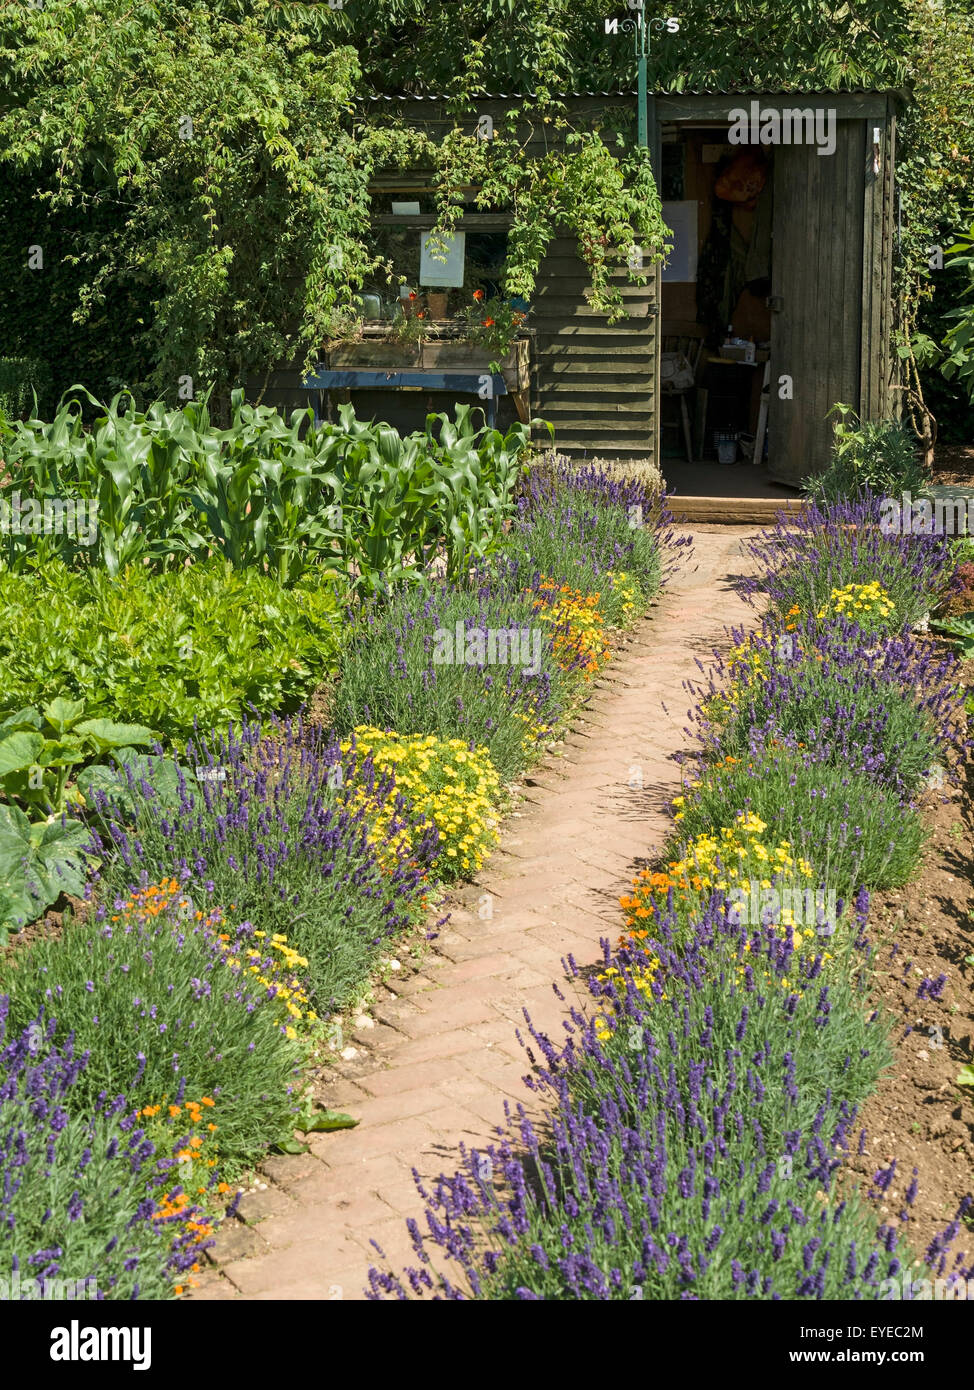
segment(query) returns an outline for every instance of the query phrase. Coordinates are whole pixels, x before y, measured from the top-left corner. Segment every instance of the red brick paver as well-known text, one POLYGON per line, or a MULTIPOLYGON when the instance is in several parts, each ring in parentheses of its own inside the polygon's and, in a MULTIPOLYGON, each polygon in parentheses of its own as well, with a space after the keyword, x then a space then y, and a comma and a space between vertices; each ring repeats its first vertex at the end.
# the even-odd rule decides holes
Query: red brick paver
POLYGON ((744 529, 696 527, 694 559, 675 578, 652 615, 617 654, 566 741, 566 747, 527 780, 525 799, 504 827, 501 844, 479 880, 464 891, 421 974, 389 984, 396 998, 376 1008, 377 1027, 354 1034, 358 1057, 337 1067, 319 1092, 325 1104, 352 1112, 361 1123, 353 1130, 312 1136, 309 1155, 272 1157, 263 1167, 267 1188, 244 1197, 239 1220, 225 1224, 195 1298, 360 1299, 376 1254, 369 1239, 380 1243, 393 1270, 414 1262, 404 1217, 420 1217, 421 1205, 411 1175, 414 1166, 425 1179, 452 1168, 459 1142, 475 1148, 489 1140, 507 1098, 530 1099, 521 1079, 530 1067, 513 1034, 526 1007, 536 1025, 558 1038, 565 1007, 553 994, 551 982, 565 982, 561 960, 570 952, 582 964, 598 960, 600 938, 614 939, 622 926, 618 898, 629 884, 635 860, 651 859, 668 833, 667 805, 681 782, 674 754, 686 744, 687 680, 695 678, 726 627, 745 621, 748 611, 733 589, 733 578, 751 568, 740 550, 744 529))

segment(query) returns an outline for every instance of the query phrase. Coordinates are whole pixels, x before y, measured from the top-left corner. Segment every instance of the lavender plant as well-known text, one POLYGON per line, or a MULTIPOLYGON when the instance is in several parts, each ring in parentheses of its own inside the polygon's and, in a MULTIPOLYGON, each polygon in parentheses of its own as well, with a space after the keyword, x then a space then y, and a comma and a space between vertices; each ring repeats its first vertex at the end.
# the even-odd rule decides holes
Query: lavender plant
POLYGON ((621 626, 629 616, 617 578, 623 574, 636 588, 643 605, 658 592, 679 557, 690 545, 689 537, 676 538, 664 496, 637 477, 619 478, 607 467, 595 463, 579 465, 560 455, 549 455, 526 475, 518 502, 518 512, 502 558, 523 584, 540 574, 558 580, 586 593, 600 593, 600 606, 610 622, 621 626))
POLYGON ((683 843, 722 826, 732 826, 740 813, 751 812, 768 826, 767 836, 772 842, 789 841, 794 854, 800 855, 812 864, 814 885, 846 897, 864 884, 875 889, 903 885, 917 868, 926 836, 918 810, 889 789, 877 784, 870 772, 845 768, 804 751, 781 748, 699 768, 700 776, 688 785, 668 857, 677 856, 683 843))
POLYGON ((935 765, 948 765, 963 742, 963 700, 957 681, 959 662, 906 633, 895 637, 871 635, 842 617, 822 627, 809 617, 784 636, 767 629, 744 644, 744 633, 734 633, 740 655, 728 665, 718 660, 703 696, 699 733, 704 745, 727 756, 758 755, 762 749, 782 747, 806 749, 819 761, 869 773, 878 783, 906 796, 916 792, 935 765), (720 687, 729 677, 730 685, 722 696, 720 687))
MULTIPOLYGON (((731 663, 707 688, 700 717, 702 753, 683 800, 675 847, 742 822, 790 845, 784 860, 843 897, 854 897, 852 929, 828 937, 828 953, 777 914, 749 924, 718 890, 688 918, 667 874, 668 898, 639 913, 626 944, 589 979, 590 1009, 572 1008, 561 1050, 529 1024, 528 1060, 541 1063, 528 1083, 546 1108, 543 1134, 520 1104, 495 1145, 463 1155, 462 1170, 424 1189, 426 1231, 409 1222, 419 1264, 403 1273, 372 1269, 371 1296, 514 1299, 877 1299, 918 1264, 908 1244, 912 1184, 897 1229, 879 1221, 869 1202, 888 1189, 895 1167, 877 1172, 867 1195, 838 1180, 861 1102, 891 1059, 888 1023, 869 1007, 868 893, 858 885, 902 883, 918 861, 924 831, 907 794, 958 739, 960 725, 952 670, 910 641, 820 620, 834 588, 878 581, 893 598, 901 627, 922 616, 951 571, 945 547, 926 538, 889 538, 880 533, 878 503, 865 499, 783 520, 752 548, 768 573, 748 586, 752 599, 764 587, 772 600, 768 625, 731 663)), ((924 1258, 943 1277, 964 1207, 924 1258)), ((958 1254, 947 1278, 969 1276, 958 1254)))
POLYGON ((406 734, 432 734, 445 739, 460 737, 477 747, 486 747, 495 766, 504 777, 511 777, 528 765, 537 746, 550 738, 578 682, 554 655, 559 635, 570 641, 567 626, 539 622, 536 607, 542 587, 537 576, 522 583, 518 575, 480 573, 468 589, 438 582, 427 595, 415 589, 396 592, 388 603, 367 608, 359 631, 348 642, 333 713, 337 728, 344 733, 366 723, 406 734))
POLYGON ((64 1033, 56 1016, 43 1006, 21 1032, 11 1023, 8 999, 0 994, 0 1185, 5 1220, 0 1224, 0 1282, 6 1286, 5 1297, 19 1302, 53 1296, 102 1299, 163 1298, 171 1293, 173 1282, 198 1259, 202 1247, 185 1223, 201 1216, 199 1208, 186 1205, 178 1218, 159 1214, 161 1198, 175 1193, 173 1156, 157 1153, 133 1117, 131 1100, 123 1093, 92 1106, 92 1094, 86 1078, 90 1058, 69 1034, 58 1048, 54 1039, 64 1033))
POLYGON ((885 533, 881 528, 880 498, 867 493, 854 500, 811 505, 799 513, 780 514, 774 526, 745 544, 745 551, 758 561, 761 572, 742 581, 742 593, 754 602, 767 595, 772 612, 782 617, 795 607, 803 615, 816 614, 829 602, 833 590, 849 585, 878 582, 893 600, 900 625, 907 626, 917 623, 931 610, 938 595, 946 589, 953 569, 948 536, 885 533))
POLYGON ((81 1114, 94 1117, 106 1100, 124 1095, 128 1108, 156 1104, 164 1097, 210 1095, 220 1104, 219 1151, 230 1169, 251 1161, 293 1130, 305 1047, 302 1039, 288 1037, 275 998, 278 986, 265 984, 249 969, 248 950, 257 949, 257 964, 267 964, 268 953, 247 922, 228 923, 221 914, 194 909, 179 891, 145 894, 133 903, 117 899, 113 910, 103 906, 92 922, 70 926, 58 940, 40 939, 6 962, 0 982, 8 997, 9 1026, 15 1033, 29 1028, 41 1007, 56 1019, 55 1045, 85 1053, 86 1064, 72 1081, 73 1102, 81 1114))
POLYGON ((346 1003, 367 977, 380 945, 418 920, 427 871, 437 852, 437 832, 420 828, 397 794, 391 776, 378 777, 370 758, 359 757, 353 744, 344 753, 335 739, 299 719, 273 724, 269 738, 254 720, 216 736, 196 735, 185 760, 197 775, 179 772, 178 805, 170 809, 144 778, 131 778, 126 803, 135 802, 134 824, 126 807, 99 797, 106 891, 123 893, 142 876, 175 873, 200 906, 233 903, 238 914, 269 936, 280 933, 307 961, 305 977, 319 1013, 346 1003), (388 802, 393 806, 381 835, 372 834, 367 805, 388 802), (409 830, 409 848, 399 842, 404 829, 409 830))
POLYGON ((629 955, 605 953, 605 971, 588 985, 595 1013, 572 1009, 568 1042, 561 1050, 531 1027, 531 1038, 543 1061, 531 1085, 548 1112, 543 1135, 519 1104, 497 1144, 464 1155, 464 1169, 424 1189, 426 1231, 409 1222, 420 1264, 401 1276, 375 1268, 370 1274, 371 1296, 546 1300, 876 1299, 884 1280, 913 1265, 914 1258, 898 1231, 878 1225, 864 1198, 836 1182, 843 1155, 855 1141, 856 1099, 875 1082, 889 1058, 885 1024, 864 1003, 866 894, 861 894, 846 969, 823 985, 820 960, 804 960, 771 929, 746 933, 721 912, 704 914, 691 948, 672 949, 665 924, 655 945, 661 967, 649 986, 629 955))

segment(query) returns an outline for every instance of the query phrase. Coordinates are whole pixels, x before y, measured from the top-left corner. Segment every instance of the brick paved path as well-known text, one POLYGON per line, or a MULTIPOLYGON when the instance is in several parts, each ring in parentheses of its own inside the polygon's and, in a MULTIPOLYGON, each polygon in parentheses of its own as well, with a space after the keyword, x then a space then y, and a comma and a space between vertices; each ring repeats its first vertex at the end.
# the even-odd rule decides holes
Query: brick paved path
POLYGON ((479 880, 460 894, 449 923, 419 973, 394 981, 372 1011, 377 1025, 352 1036, 359 1056, 329 1072, 318 1098, 359 1118, 356 1129, 313 1136, 308 1155, 268 1157, 263 1166, 266 1189, 245 1195, 238 1220, 226 1223, 194 1298, 359 1299, 376 1256, 369 1239, 381 1244, 393 1270, 414 1262, 403 1218, 422 1214, 410 1170, 415 1166, 425 1178, 452 1168, 458 1142, 484 1144, 503 1117, 504 1098, 530 1099, 521 1079, 528 1065, 514 1034, 526 1007, 535 1023, 557 1038, 563 1009, 551 990, 552 981, 565 982, 561 959, 571 952, 581 965, 598 959, 600 937, 616 938, 622 920, 617 898, 627 889, 635 861, 652 857, 668 831, 667 805, 681 782, 674 753, 683 746, 688 699, 682 683, 699 675, 696 659, 706 661, 726 626, 747 620, 748 611, 733 589, 732 578, 750 568, 739 547, 750 530, 696 526, 694 556, 611 664, 563 749, 530 778, 517 813, 505 822, 500 845, 479 880), (493 918, 482 921, 477 906, 489 894, 493 918))

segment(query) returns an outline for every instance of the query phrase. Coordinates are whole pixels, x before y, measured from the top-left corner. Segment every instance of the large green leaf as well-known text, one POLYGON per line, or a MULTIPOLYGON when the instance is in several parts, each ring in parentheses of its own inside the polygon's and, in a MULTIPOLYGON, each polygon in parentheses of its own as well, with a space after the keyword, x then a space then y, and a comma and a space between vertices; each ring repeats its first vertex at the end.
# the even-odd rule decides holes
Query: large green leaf
POLYGON ((7 731, 20 730, 40 730, 42 726, 42 717, 35 707, 25 707, 6 717, 0 724, 0 735, 7 731))
POLYGON ((38 761, 44 768, 70 767, 82 761, 85 756, 85 749, 81 738, 74 734, 70 734, 60 739, 45 739, 38 761))
POLYGON ((359 1120, 345 1113, 326 1109, 314 1113, 310 1120, 303 1128, 303 1132, 329 1132, 354 1127, 359 1124, 359 1120))
POLYGON ((36 764, 44 744, 44 739, 39 733, 22 731, 18 731, 0 736, 0 778, 27 769, 36 764))
POLYGON ((21 862, 31 851, 31 824, 28 818, 18 807, 0 803, 0 875, 5 874, 13 866, 21 862))
POLYGON ((85 720, 77 725, 76 732, 90 738, 101 751, 148 744, 152 743, 155 737, 153 731, 141 725, 116 723, 103 718, 85 720))
POLYGON ((42 709, 43 716, 58 734, 63 734, 72 730, 81 717, 84 711, 84 702, 71 700, 58 696, 42 709))
POLYGON ((84 891, 88 866, 85 848, 91 841, 91 832, 82 821, 57 819, 44 825, 39 836, 37 826, 32 827, 33 855, 28 862, 28 886, 35 897, 44 899, 40 909, 54 902, 63 891, 79 897, 84 891))
POLYGON ((7 911, 12 916, 8 924, 18 928, 35 919, 64 892, 79 896, 84 892, 89 864, 85 847, 91 842, 91 833, 81 821, 57 818, 33 823, 16 807, 0 804, 0 894, 8 904, 7 911))
POLYGON ((0 869, 0 946, 6 946, 10 930, 19 931, 30 922, 35 914, 33 910, 33 900, 27 891, 23 875, 19 877, 6 877, 0 869))

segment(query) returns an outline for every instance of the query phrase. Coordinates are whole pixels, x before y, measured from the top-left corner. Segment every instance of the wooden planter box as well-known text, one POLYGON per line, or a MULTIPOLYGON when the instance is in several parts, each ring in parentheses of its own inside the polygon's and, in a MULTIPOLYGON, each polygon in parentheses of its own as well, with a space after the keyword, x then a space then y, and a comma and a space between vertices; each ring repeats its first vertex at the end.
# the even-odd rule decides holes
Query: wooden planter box
MULTIPOLYGON (((491 355, 481 347, 463 340, 431 341, 422 343, 422 364, 423 368, 438 369, 463 368, 470 371, 481 370, 485 372, 490 370, 491 355)), ((497 363, 511 391, 527 391, 529 378, 530 346, 527 338, 518 338, 512 345, 511 352, 497 363)))
POLYGON ((360 342, 344 344, 327 352, 326 361, 330 369, 352 368, 418 368, 422 366, 419 344, 415 345, 364 340, 360 342))
MULTIPOLYGON (((491 355, 484 349, 463 339, 431 339, 416 345, 388 342, 383 339, 366 339, 337 346, 326 352, 326 364, 329 369, 380 368, 442 371, 457 370, 490 372, 491 355)), ((513 343, 511 352, 498 364, 511 393, 526 393, 529 387, 530 345, 528 338, 519 338, 513 343)))

